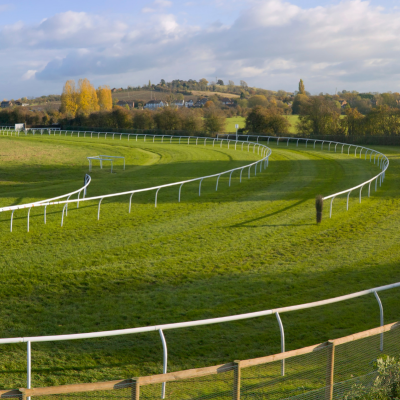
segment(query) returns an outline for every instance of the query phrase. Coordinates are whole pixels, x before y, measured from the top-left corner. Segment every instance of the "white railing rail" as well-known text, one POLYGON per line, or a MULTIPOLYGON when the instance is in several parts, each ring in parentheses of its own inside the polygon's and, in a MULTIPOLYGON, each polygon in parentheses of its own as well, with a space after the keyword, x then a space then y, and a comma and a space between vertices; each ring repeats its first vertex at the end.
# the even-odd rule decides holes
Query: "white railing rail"
MULTIPOLYGON (((327 140, 304 138, 290 137, 268 136, 246 135, 245 136, 256 138, 258 144, 260 139, 264 142, 266 140, 268 145, 270 140, 276 140, 277 147, 280 142, 286 142, 287 147, 289 145, 289 141, 291 140, 296 142, 296 147, 298 147, 300 141, 305 141, 306 149, 309 141, 312 144, 314 149, 317 143, 321 143, 321 150, 323 150, 324 143, 328 145, 328 152, 333 144, 335 152, 337 152, 337 146, 341 144, 341 153, 343 153, 344 147, 348 145, 347 152, 349 156, 351 147, 354 147, 354 154, 356 158, 358 153, 360 159, 364 150, 364 159, 367 160, 367 156, 369 152, 369 161, 372 162, 372 155, 374 155, 373 160, 375 165, 376 160, 381 172, 372 178, 358 185, 348 189, 323 197, 323 200, 327 200, 331 199, 330 204, 330 219, 332 216, 332 212, 333 200, 338 196, 345 194, 347 194, 347 204, 346 209, 349 210, 349 198, 351 193, 359 188, 359 203, 361 203, 362 195, 362 191, 365 186, 368 185, 368 198, 370 195, 371 183, 375 181, 375 191, 377 191, 378 181, 380 187, 384 180, 386 171, 389 166, 389 161, 386 155, 378 151, 363 146, 327 140)), ((229 140, 230 134, 226 134, 229 140)))
MULTIPOLYGON (((313 308, 345 301, 371 294, 376 298, 380 311, 380 325, 384 326, 384 320, 383 307, 378 292, 400 287, 400 281, 393 284, 377 287, 342 296, 314 302, 291 306, 283 307, 255 312, 222 317, 191 321, 149 326, 116 330, 73 334, 41 336, 5 338, 0 339, 0 344, 27 343, 27 384, 30 389, 31 385, 31 367, 32 363, 31 348, 32 343, 62 341, 100 338, 158 331, 162 342, 163 352, 163 373, 167 373, 168 353, 167 344, 163 331, 223 323, 251 319, 271 315, 275 315, 277 319, 279 326, 281 338, 281 351, 285 352, 285 343, 284 328, 280 316, 283 313, 313 308)), ((285 364, 282 360, 281 374, 285 375, 285 364)), ((383 335, 381 335, 380 347, 383 352, 383 335)), ((162 392, 162 399, 165 395, 165 383, 162 392)))
MULTIPOLYGON (((13 228, 13 223, 14 211, 22 209, 28 209, 27 226, 27 230, 29 233, 29 222, 30 212, 32 207, 37 207, 44 206, 44 225, 47 221, 46 218, 46 214, 47 206, 56 200, 61 199, 67 197, 68 201, 72 195, 78 194, 78 198, 76 200, 78 209, 79 207, 79 202, 84 200, 86 193, 87 188, 91 182, 91 177, 86 174, 84 181, 84 186, 72 192, 65 194, 52 198, 30 203, 23 204, 19 205, 9 206, 0 208, 0 212, 11 211, 10 233, 13 228), (80 198, 82 193, 83 191, 83 196, 81 200, 80 198)), ((67 208, 66 211, 67 214, 67 208)))
MULTIPOLYGON (((8 211, 12 211, 11 220, 11 226, 10 230, 12 231, 12 224, 13 214, 16 209, 28 209, 27 229, 29 233, 29 225, 30 209, 33 207, 46 207, 52 205, 64 205, 61 217, 61 226, 63 226, 64 220, 64 213, 67 217, 68 208, 68 204, 76 202, 79 208, 79 202, 99 200, 98 206, 97 219, 100 220, 100 214, 101 204, 104 199, 130 195, 129 202, 129 214, 131 210, 132 196, 136 193, 141 193, 151 191, 155 191, 155 206, 157 208, 158 194, 161 189, 175 186, 179 186, 178 199, 180 203, 182 186, 188 183, 199 181, 199 196, 201 196, 201 187, 203 179, 217 178, 216 187, 216 191, 218 191, 218 184, 221 176, 229 174, 229 187, 231 183, 232 174, 236 171, 240 171, 240 184, 242 181, 243 170, 248 169, 248 178, 250 178, 252 166, 254 169, 254 175, 257 175, 257 168, 261 172, 263 166, 265 170, 269 164, 269 157, 271 154, 271 149, 262 144, 245 141, 241 141, 206 137, 185 136, 163 135, 133 134, 121 133, 110 133, 114 136, 118 134, 121 138, 126 135, 129 141, 130 136, 136 136, 136 141, 141 135, 146 141, 146 137, 151 137, 154 143, 155 137, 161 137, 162 143, 165 137, 170 138, 170 144, 173 138, 177 139, 181 144, 183 138, 189 145, 191 139, 198 143, 199 139, 204 140, 204 147, 209 140, 215 148, 215 142, 220 143, 220 148, 225 142, 229 150, 231 141, 234 143, 234 149, 237 150, 237 145, 241 143, 241 150, 244 151, 244 144, 246 144, 249 153, 251 146, 254 154, 257 148, 257 154, 262 156, 261 159, 246 165, 210 175, 172 183, 145 188, 98 196, 74 199, 70 199, 72 194, 67 194, 59 197, 21 205, 4 207, 0 208, 0 212, 8 211), (64 197, 68 198, 65 200, 53 201, 64 197)), ((74 134, 72 133, 82 134, 84 138, 88 132, 93 138, 93 133, 97 133, 99 138, 101 134, 107 135, 109 133, 96 132, 62 131, 48 130, 49 135, 58 133, 60 135, 64 132, 74 134)), ((85 187, 73 192, 73 194, 82 191, 85 187)), ((43 134, 44 129, 37 129, 43 134)), ((31 130, 28 130, 24 133, 26 134, 31 130)), ((113 156, 103 156, 107 158, 113 156)))

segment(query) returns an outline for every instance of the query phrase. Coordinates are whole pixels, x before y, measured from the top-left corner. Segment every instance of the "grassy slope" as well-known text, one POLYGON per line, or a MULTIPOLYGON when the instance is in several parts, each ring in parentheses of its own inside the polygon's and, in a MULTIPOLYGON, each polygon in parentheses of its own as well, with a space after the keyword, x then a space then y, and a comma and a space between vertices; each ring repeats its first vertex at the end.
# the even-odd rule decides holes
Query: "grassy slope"
MULTIPOLYGON (((97 204, 81 204, 78 210, 71 206, 64 227, 60 228, 60 207, 48 207, 48 223, 44 227, 42 209, 32 209, 31 233, 26 234, 26 211, 15 212, 14 233, 9 233, 9 212, 0 216, 2 256, 0 260, 1 337, 71 333, 123 328, 227 315, 318 300, 397 281, 400 277, 399 223, 400 219, 398 179, 400 171, 399 148, 381 148, 392 160, 383 188, 358 205, 356 192, 346 213, 344 200, 335 200, 333 220, 325 218, 321 226, 314 225, 314 198, 317 193, 327 194, 361 182, 377 172, 375 165, 344 155, 275 145, 268 170, 240 184, 235 176, 230 189, 226 178, 220 181, 220 190, 215 193, 215 180, 203 182, 201 199, 196 184, 184 185, 181 204, 177 204, 177 189, 160 190, 158 208, 154 209, 154 195, 134 195, 132 214, 128 214, 128 198, 102 202, 101 220, 96 222, 97 204)), ((126 155, 128 170, 111 175, 107 170, 94 169, 90 195, 149 186, 216 172, 247 163, 255 158, 252 153, 216 148, 141 142, 67 138, 25 138, 13 139, 0 137, 0 206, 14 204, 64 193, 79 187, 87 169, 86 156, 100 154, 126 155)), ((160 339, 156 333, 96 340, 33 344, 33 386, 113 379, 160 372, 162 360, 160 339)), ((166 332, 169 349, 169 371, 195 367, 279 352, 279 330, 273 316, 249 321, 166 332)), ((378 308, 373 295, 346 303, 282 315, 289 350, 379 325, 378 308)), ((5 388, 25 386, 25 349, 24 345, 2 345, 0 349, 0 385, 5 388)), ((386 322, 398 320, 398 290, 382 294, 386 322)))
MULTIPOLYGON (((227 118, 226 120, 225 131, 228 132, 235 132, 235 124, 239 124, 240 129, 245 127, 245 118, 243 117, 234 117, 232 118, 227 118)), ((286 117, 291 125, 289 129, 290 134, 291 133, 296 133, 296 124, 298 120, 298 115, 288 115, 286 117)))

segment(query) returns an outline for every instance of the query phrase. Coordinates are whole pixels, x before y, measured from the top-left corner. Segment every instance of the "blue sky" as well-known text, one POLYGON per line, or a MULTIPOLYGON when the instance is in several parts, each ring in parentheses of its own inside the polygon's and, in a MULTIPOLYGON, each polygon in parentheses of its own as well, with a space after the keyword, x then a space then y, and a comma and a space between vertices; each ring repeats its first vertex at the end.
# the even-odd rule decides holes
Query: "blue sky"
POLYGON ((400 91, 400 47, 398 39, 400 34, 400 0, 346 0, 342 1, 290 0, 189 0, 115 1, 71 0, 67 2, 18 0, 13 2, 0 2, 0 97, 7 99, 61 92, 66 79, 89 78, 96 86, 106 84, 112 87, 140 85, 165 79, 214 79, 232 80, 237 83, 243 78, 249 85, 275 90, 295 91, 300 77, 305 81, 306 89, 313 93, 341 90, 376 91, 400 91))

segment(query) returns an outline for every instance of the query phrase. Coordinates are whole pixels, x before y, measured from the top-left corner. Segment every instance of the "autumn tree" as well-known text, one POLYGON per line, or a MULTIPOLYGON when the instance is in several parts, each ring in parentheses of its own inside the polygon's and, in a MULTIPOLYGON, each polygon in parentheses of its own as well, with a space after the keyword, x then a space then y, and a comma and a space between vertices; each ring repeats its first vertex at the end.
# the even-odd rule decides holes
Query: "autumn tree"
POLYGON ((88 79, 80 79, 78 83, 78 112, 87 115, 91 113, 99 110, 99 106, 98 101, 97 94, 95 89, 88 79))
POLYGON ((112 95, 109 86, 101 86, 96 90, 98 101, 98 105, 101 111, 110 110, 112 109, 112 95))
POLYGON ((77 101, 78 97, 78 93, 73 80, 69 80, 65 83, 61 97, 61 104, 60 111, 66 114, 71 117, 74 117, 77 111, 78 107, 77 101))

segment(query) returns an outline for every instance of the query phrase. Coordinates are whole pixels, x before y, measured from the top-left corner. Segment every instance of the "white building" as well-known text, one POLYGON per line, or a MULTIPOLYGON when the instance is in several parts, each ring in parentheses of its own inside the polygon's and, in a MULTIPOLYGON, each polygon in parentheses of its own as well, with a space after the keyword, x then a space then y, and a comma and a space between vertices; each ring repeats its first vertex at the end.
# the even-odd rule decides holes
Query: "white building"
POLYGON ((148 101, 144 107, 146 109, 156 109, 164 107, 169 105, 167 104, 169 103, 164 102, 161 100, 150 100, 149 103, 148 101))

